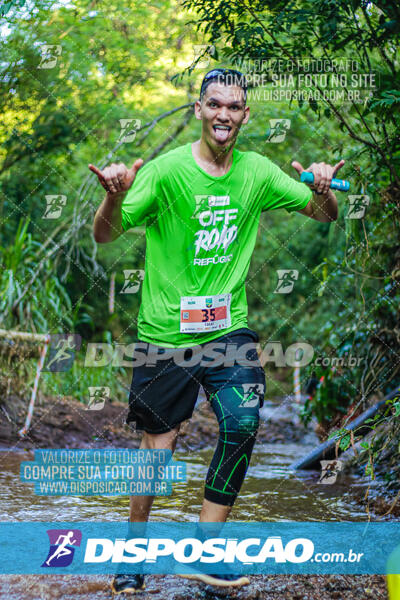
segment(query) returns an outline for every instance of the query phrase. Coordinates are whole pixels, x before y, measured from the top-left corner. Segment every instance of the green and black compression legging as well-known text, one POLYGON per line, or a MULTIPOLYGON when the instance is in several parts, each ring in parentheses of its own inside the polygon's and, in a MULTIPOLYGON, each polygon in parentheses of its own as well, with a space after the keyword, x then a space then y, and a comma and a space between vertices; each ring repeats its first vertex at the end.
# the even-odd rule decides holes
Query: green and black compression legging
POLYGON ((209 396, 209 400, 218 420, 220 432, 218 443, 206 477, 205 492, 205 498, 215 503, 229 506, 233 505, 239 492, 249 465, 259 423, 259 404, 258 395, 248 393, 244 397, 242 385, 224 388, 209 396))

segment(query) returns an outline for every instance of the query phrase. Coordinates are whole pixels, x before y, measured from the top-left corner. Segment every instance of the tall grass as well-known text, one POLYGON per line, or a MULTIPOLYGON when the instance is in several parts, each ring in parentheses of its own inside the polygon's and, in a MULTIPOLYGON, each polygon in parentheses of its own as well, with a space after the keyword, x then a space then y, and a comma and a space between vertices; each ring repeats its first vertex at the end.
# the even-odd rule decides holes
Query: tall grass
MULTIPOLYGON (((0 328, 41 334, 67 332, 75 331, 77 325, 90 319, 79 302, 73 306, 66 288, 59 280, 54 264, 49 260, 39 274, 37 269, 38 255, 41 245, 28 230, 29 218, 20 219, 12 244, 0 246, 0 328)), ((42 373, 40 385, 40 393, 55 396, 71 396, 87 404, 90 386, 109 386, 113 396, 123 400, 127 397, 127 391, 122 382, 118 383, 117 374, 125 376, 125 369, 100 368, 84 368, 82 357, 78 354, 70 371, 57 373, 42 373)), ((0 403, 5 394, 17 394, 28 398, 34 381, 39 354, 38 344, 10 340, 6 338, 0 338, 0 403)))

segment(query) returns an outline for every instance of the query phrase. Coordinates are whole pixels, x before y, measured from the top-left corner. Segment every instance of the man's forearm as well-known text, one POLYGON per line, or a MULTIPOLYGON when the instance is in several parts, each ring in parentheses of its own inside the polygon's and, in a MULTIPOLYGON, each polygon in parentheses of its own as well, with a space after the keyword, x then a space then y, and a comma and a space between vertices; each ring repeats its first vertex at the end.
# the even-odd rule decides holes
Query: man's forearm
POLYGON ((336 197, 330 188, 326 194, 317 194, 314 190, 311 201, 313 214, 312 213, 312 218, 322 222, 330 222, 336 220, 338 215, 338 205, 336 197))
POLYGON ((123 231, 121 223, 122 216, 121 213, 121 206, 127 192, 123 192, 116 194, 107 193, 105 198, 97 211, 94 219, 93 230, 95 241, 98 243, 105 243, 113 241, 120 236, 123 231))

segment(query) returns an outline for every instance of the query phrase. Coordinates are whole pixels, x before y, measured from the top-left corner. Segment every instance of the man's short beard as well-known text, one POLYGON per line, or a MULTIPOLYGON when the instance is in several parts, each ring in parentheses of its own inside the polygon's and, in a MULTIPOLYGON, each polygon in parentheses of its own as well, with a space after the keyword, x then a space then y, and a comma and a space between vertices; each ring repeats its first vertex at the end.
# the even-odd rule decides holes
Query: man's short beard
POLYGON ((235 138, 226 146, 221 146, 217 145, 213 139, 210 140, 211 143, 209 144, 213 151, 218 155, 223 155, 228 154, 234 145, 236 140, 236 138, 235 138))

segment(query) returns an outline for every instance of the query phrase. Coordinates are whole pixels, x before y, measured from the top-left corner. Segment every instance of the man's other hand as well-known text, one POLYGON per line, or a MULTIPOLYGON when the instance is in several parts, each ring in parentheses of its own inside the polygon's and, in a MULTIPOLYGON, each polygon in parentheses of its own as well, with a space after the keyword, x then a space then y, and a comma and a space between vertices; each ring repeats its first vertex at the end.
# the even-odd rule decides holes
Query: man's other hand
POLYGON ((137 159, 133 164, 131 168, 127 168, 125 164, 121 163, 117 164, 113 163, 110 166, 106 167, 102 170, 91 164, 88 165, 88 168, 97 175, 100 183, 109 194, 117 194, 129 190, 135 178, 138 171, 143 164, 143 159, 137 159))
POLYGON ((336 165, 332 166, 323 162, 319 163, 313 163, 305 170, 300 163, 296 161, 291 162, 291 166, 300 174, 306 170, 308 172, 312 172, 314 176, 314 180, 313 184, 309 184, 309 187, 318 193, 326 195, 328 192, 332 179, 336 177, 338 170, 345 164, 345 160, 340 160, 336 165))

